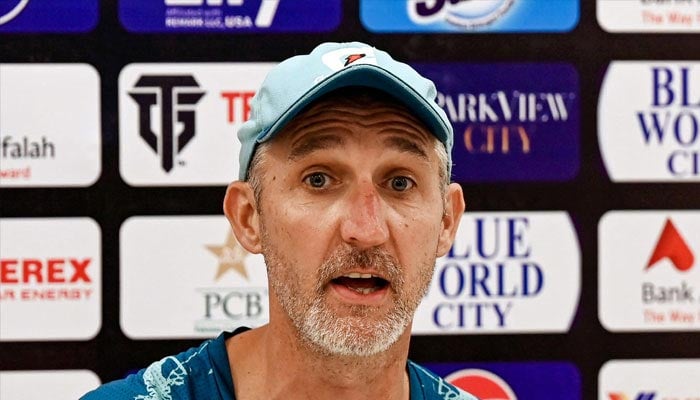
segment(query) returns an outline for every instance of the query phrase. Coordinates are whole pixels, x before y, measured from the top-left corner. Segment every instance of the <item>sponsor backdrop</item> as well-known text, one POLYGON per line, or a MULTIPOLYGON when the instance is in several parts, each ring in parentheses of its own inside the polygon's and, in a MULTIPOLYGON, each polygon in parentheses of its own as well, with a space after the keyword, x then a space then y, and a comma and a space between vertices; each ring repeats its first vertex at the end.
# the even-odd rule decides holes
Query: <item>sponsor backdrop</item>
POLYGON ((249 114, 251 98, 268 70, 278 62, 327 40, 368 42, 407 62, 436 82, 439 102, 455 126, 454 179, 463 186, 468 209, 451 252, 437 261, 434 279, 414 321, 411 357, 486 400, 573 399, 629 400, 698 399, 700 389, 700 325, 700 119, 700 0, 97 0, 0 0, 0 398, 14 400, 40 398, 73 399, 85 391, 239 325, 258 326, 267 322, 268 296, 263 258, 246 253, 232 235, 220 209, 226 185, 238 176, 236 131, 249 114))

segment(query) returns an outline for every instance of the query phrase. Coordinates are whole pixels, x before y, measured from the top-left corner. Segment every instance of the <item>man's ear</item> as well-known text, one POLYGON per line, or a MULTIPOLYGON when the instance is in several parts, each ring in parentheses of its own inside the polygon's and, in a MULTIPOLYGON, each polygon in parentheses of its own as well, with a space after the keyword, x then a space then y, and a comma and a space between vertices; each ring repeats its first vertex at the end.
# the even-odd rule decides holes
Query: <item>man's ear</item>
POLYGON ((436 254, 437 257, 441 257, 447 253, 451 247, 456 235, 457 229, 465 209, 465 203, 463 193, 460 185, 456 183, 452 183, 448 187, 445 194, 445 211, 442 220, 442 229, 440 233, 436 254))
POLYGON ((232 230, 238 241, 248 252, 256 254, 261 252, 260 220, 256 205, 254 193, 248 182, 239 181, 235 181, 228 186, 225 197, 223 206, 224 212, 230 223, 232 230))

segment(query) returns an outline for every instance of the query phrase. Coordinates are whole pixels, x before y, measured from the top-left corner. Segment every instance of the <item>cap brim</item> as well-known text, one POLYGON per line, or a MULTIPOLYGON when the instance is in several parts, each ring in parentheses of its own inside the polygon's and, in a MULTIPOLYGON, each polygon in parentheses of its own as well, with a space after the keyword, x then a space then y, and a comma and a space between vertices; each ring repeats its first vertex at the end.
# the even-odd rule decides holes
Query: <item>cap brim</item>
POLYGON ((416 115, 441 142, 446 143, 450 134, 449 128, 440 116, 427 101, 408 85, 390 72, 375 65, 369 64, 359 64, 341 70, 330 76, 315 86, 301 97, 266 131, 261 132, 256 141, 260 143, 268 140, 275 136, 279 131, 307 106, 326 94, 342 88, 354 86, 373 88, 387 93, 406 106, 416 115))

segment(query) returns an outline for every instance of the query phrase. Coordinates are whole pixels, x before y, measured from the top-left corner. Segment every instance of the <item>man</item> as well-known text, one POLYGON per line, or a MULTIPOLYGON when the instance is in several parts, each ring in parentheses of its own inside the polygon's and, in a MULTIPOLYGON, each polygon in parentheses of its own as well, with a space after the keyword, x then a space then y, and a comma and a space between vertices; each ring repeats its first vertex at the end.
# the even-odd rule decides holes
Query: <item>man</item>
POLYGON ((239 243, 251 253, 263 253, 269 274, 270 322, 254 330, 240 329, 176 356, 168 357, 121 381, 110 383, 84 397, 86 399, 475 399, 407 359, 412 317, 431 280, 436 258, 450 250, 465 205, 460 185, 449 183, 453 131, 445 114, 435 103, 436 87, 405 64, 396 62, 386 53, 357 42, 320 44, 311 54, 287 59, 272 70, 251 103, 251 116, 238 133, 242 146, 240 154, 240 180, 229 185, 223 207, 239 243))

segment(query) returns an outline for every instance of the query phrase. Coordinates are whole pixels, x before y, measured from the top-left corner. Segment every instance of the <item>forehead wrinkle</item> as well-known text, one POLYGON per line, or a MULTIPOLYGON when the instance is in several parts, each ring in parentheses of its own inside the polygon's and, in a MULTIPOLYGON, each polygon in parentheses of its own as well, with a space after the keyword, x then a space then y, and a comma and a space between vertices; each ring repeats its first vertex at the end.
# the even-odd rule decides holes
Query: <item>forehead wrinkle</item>
POLYGON ((377 129, 378 133, 389 132, 399 133, 410 136, 422 144, 427 145, 433 136, 421 123, 413 123, 412 121, 390 120, 384 120, 366 124, 365 126, 377 129))
POLYGON ((382 110, 378 109, 343 109, 328 108, 320 110, 314 110, 294 119, 284 130, 292 137, 302 133, 307 133, 321 126, 343 127, 350 131, 353 124, 366 128, 371 128, 379 130, 391 129, 404 132, 425 143, 432 135, 422 122, 412 114, 391 109, 382 110))
POLYGON ((290 152, 288 156, 288 160, 296 160, 315 151, 343 146, 345 143, 342 137, 346 134, 352 135, 355 130, 352 126, 370 129, 376 135, 392 135, 382 142, 387 147, 414 154, 423 159, 428 159, 425 149, 432 135, 422 122, 404 106, 380 100, 358 101, 359 99, 351 96, 347 98, 320 99, 296 116, 282 131, 289 141, 290 152))
POLYGON ((293 144, 287 160, 293 161, 319 150, 334 148, 343 146, 345 142, 343 138, 339 135, 327 134, 314 135, 315 132, 310 132, 293 144))
POLYGON ((317 119, 321 120, 346 117, 352 119, 359 124, 364 125, 367 118, 393 117, 404 118, 418 124, 421 123, 419 119, 403 105, 377 101, 360 102, 352 98, 335 99, 331 101, 327 99, 318 101, 307 108, 291 121, 289 125, 304 127, 314 123, 317 119))
POLYGON ((422 147, 414 141, 413 141, 402 136, 392 135, 384 139, 383 142, 388 148, 392 148, 398 150, 398 151, 415 155, 426 161, 429 161, 429 157, 422 147))

